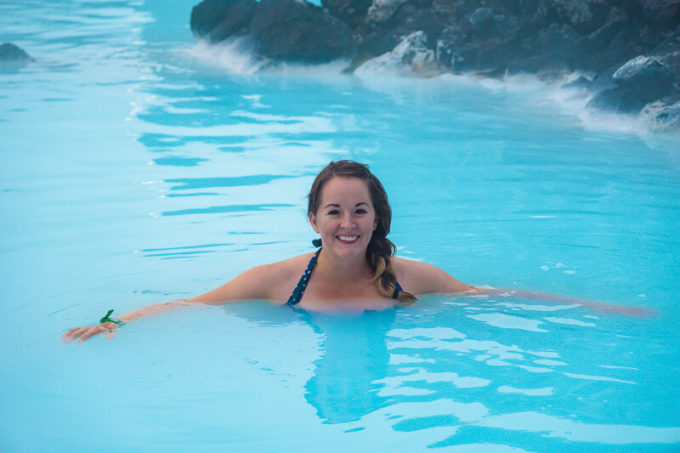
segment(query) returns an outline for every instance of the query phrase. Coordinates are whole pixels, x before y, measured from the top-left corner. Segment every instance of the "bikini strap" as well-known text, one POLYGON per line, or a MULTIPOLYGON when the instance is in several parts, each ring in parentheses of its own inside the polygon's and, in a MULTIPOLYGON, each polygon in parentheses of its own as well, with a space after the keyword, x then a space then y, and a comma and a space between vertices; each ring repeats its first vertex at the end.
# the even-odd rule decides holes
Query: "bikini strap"
POLYGON ((288 305, 295 305, 299 303, 305 291, 308 284, 311 273, 315 266, 319 255, 321 251, 321 248, 318 249, 312 257, 309 262, 305 271, 298 282, 293 292, 289 298, 287 302, 288 305))
POLYGON ((398 297, 399 293, 403 291, 403 289, 399 283, 397 282, 395 282, 395 288, 392 297, 392 299, 398 299, 398 297))

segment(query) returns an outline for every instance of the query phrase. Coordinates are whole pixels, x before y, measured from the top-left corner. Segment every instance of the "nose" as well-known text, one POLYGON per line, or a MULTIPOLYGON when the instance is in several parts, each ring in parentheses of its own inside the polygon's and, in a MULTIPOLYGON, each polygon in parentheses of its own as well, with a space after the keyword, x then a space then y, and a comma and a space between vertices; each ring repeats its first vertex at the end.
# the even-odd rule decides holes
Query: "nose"
POLYGON ((348 229, 349 229, 353 228, 354 224, 351 213, 347 212, 347 213, 343 214, 341 221, 341 228, 348 229))

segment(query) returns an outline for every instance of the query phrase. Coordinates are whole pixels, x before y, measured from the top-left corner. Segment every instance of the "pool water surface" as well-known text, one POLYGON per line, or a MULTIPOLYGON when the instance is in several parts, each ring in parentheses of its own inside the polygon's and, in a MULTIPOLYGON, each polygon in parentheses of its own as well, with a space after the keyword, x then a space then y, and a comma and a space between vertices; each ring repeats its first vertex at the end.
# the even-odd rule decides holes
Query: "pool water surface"
POLYGON ((342 76, 332 64, 323 68, 287 67, 251 73, 247 64, 236 71, 234 49, 197 47, 187 24, 193 1, 1 2, 0 39, 17 43, 37 60, 28 66, 0 71, 0 214, 0 314, 4 322, 0 334, 0 451, 343 451, 668 452, 680 449, 680 346, 678 296, 680 289, 680 149, 678 138, 621 130, 591 122, 555 101, 555 88, 528 81, 487 82, 452 76, 424 79, 342 76), (331 314, 295 311, 261 301, 178 310, 124 326, 112 342, 99 337, 80 345, 62 345, 58 337, 69 327, 96 322, 112 307, 118 315, 144 305, 188 297, 213 289, 249 267, 312 251, 313 230, 306 221, 306 194, 316 173, 331 160, 352 159, 367 163, 385 185, 393 208, 392 239, 402 257, 434 263, 465 283, 526 290, 654 310, 654 315, 639 317, 508 293, 490 297, 427 295, 411 306, 376 312, 331 314))

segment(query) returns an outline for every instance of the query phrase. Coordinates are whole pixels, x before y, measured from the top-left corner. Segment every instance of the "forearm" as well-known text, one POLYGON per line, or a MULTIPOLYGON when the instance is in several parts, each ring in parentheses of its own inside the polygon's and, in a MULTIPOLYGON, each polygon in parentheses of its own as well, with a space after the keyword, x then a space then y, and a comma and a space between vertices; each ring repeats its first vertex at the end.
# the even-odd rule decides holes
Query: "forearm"
POLYGON ((187 299, 182 299, 163 303, 146 306, 129 312, 117 318, 117 319, 126 323, 142 318, 151 316, 183 306, 190 306, 197 303, 187 299))
POLYGON ((602 313, 615 313, 638 317, 644 317, 656 314, 656 311, 645 307, 633 306, 625 306, 604 302, 550 294, 535 292, 531 291, 473 287, 476 294, 480 294, 510 296, 516 296, 548 302, 556 302, 583 306, 602 313))

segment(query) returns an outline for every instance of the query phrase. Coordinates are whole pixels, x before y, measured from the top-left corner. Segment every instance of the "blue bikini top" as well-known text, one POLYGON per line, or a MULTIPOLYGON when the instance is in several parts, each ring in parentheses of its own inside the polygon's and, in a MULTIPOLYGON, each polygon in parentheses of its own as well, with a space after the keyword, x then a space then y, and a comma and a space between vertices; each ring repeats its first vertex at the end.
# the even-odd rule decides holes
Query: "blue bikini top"
MULTIPOLYGON (((321 251, 320 247, 311 258, 306 269, 297 284, 293 292, 289 298, 286 304, 293 306, 299 303, 306 289, 312 272, 317 262, 318 257, 321 251)), ((398 282, 395 282, 395 289, 391 299, 398 299, 398 295, 403 289, 398 282)))

